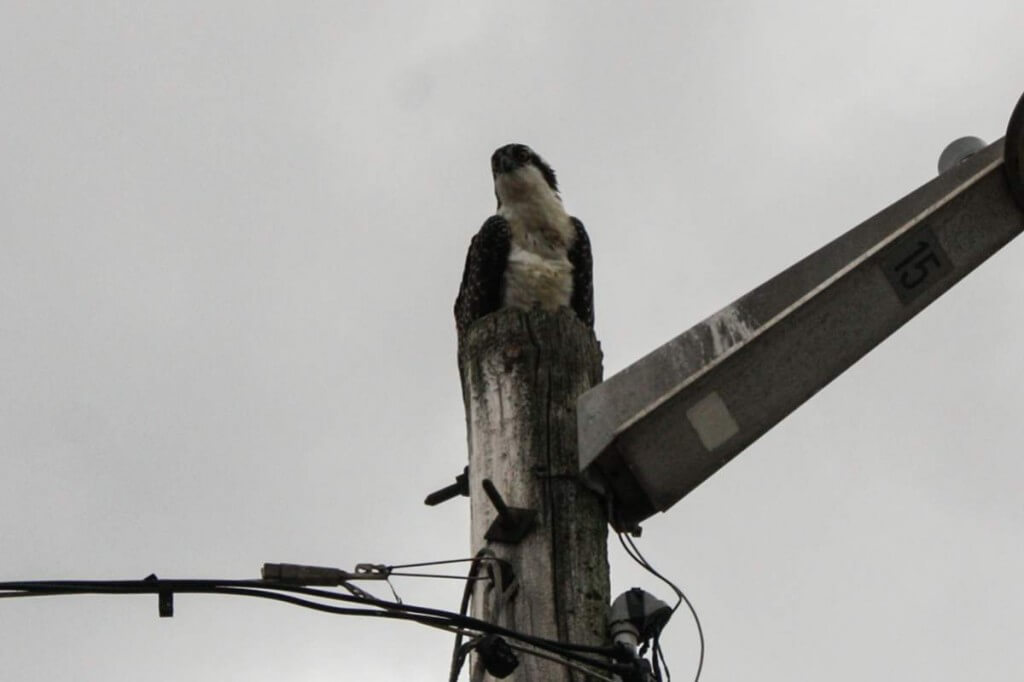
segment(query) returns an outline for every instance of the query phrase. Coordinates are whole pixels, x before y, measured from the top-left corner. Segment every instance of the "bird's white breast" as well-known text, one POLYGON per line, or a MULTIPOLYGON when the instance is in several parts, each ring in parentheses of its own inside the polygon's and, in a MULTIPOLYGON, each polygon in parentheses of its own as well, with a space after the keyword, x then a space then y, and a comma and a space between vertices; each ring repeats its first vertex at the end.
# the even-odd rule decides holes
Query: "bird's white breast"
POLYGON ((538 171, 530 165, 514 172, 499 177, 496 188, 502 201, 498 213, 508 221, 510 229, 511 247, 505 274, 503 302, 505 306, 529 309, 536 305, 548 311, 570 305, 573 287, 573 267, 566 256, 575 238, 575 230, 559 198, 548 186, 538 171))
POLYGON ((546 310, 552 311, 570 304, 573 282, 572 274, 573 268, 566 257, 554 258, 544 257, 513 244, 509 257, 505 274, 504 287, 504 302, 505 306, 529 309, 536 305, 546 310))

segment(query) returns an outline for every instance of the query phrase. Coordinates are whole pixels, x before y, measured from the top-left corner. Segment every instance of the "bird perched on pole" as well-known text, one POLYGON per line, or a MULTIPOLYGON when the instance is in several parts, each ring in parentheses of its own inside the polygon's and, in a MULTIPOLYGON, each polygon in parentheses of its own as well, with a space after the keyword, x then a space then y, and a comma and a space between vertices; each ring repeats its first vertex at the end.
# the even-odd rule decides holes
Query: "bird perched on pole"
POLYGON ((592 256, 589 239, 581 221, 565 212, 559 192, 555 173, 545 161, 525 144, 508 144, 496 150, 490 159, 498 211, 486 220, 470 244, 454 312, 460 341, 471 324, 479 318, 505 307, 528 309, 536 307, 550 311, 570 306, 584 323, 593 328, 592 256))

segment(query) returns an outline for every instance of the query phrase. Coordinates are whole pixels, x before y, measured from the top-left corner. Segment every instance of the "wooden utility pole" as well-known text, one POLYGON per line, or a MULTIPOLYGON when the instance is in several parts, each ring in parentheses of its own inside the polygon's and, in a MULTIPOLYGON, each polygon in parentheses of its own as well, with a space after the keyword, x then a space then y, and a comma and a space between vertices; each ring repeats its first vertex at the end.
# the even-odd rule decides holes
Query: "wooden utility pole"
MULTIPOLYGON (((467 332, 460 348, 459 361, 468 429, 472 548, 475 553, 484 548, 510 563, 516 583, 502 593, 501 586, 479 580, 474 591, 473 616, 520 632, 567 642, 600 645, 606 642, 606 616, 610 594, 607 555, 607 522, 601 500, 579 480, 576 411, 576 397, 601 380, 601 351, 593 332, 568 308, 552 313, 506 309, 479 320, 467 332), (487 541, 485 535, 499 513, 485 490, 486 478, 507 506, 536 511, 536 526, 517 543, 487 541)), ((524 654, 510 679, 519 682, 552 682, 584 679, 561 664, 524 654)), ((472 682, 491 679, 475 657, 471 663, 472 682)))

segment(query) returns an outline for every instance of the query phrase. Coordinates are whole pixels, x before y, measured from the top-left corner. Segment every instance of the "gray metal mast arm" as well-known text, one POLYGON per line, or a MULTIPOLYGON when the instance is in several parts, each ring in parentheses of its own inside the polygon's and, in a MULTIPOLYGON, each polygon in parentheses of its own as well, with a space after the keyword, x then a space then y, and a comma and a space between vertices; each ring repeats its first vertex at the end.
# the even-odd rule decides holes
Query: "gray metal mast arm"
POLYGON ((623 530, 675 503, 1016 236, 1024 229, 1024 96, 1011 117, 1007 137, 988 146, 589 391, 578 399, 580 468, 613 498, 613 525, 623 530))

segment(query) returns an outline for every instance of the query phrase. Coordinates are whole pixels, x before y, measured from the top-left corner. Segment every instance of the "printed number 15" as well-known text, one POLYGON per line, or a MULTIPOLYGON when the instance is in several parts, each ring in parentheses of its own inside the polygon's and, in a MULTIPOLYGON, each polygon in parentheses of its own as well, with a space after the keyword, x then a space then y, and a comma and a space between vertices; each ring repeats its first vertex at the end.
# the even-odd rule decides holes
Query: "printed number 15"
POLYGON ((908 289, 913 289, 926 280, 931 269, 941 270, 941 263, 927 241, 919 241, 913 253, 895 265, 895 270, 898 275, 901 285, 908 289))

